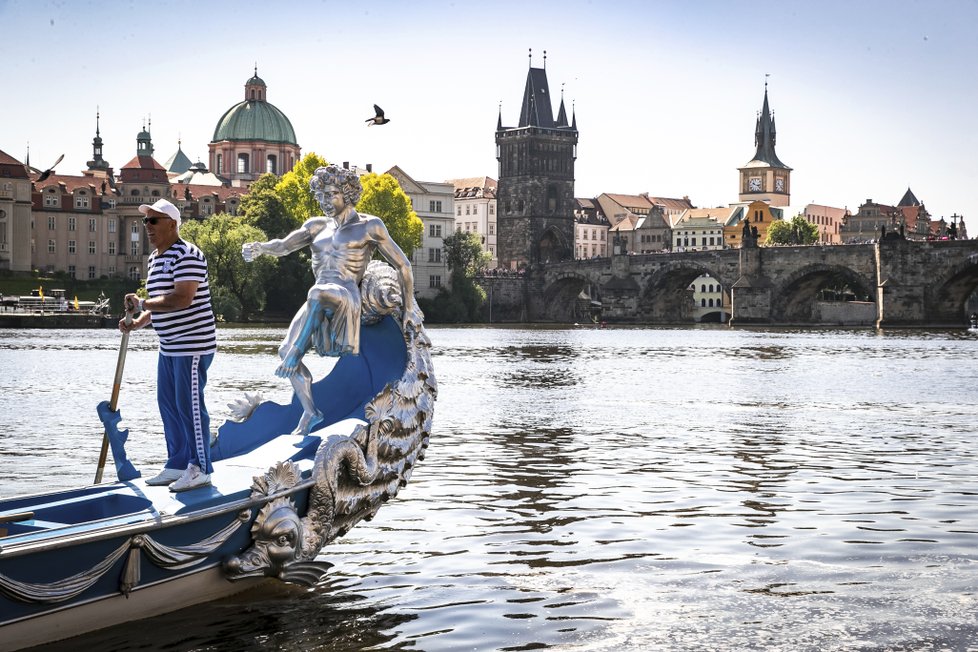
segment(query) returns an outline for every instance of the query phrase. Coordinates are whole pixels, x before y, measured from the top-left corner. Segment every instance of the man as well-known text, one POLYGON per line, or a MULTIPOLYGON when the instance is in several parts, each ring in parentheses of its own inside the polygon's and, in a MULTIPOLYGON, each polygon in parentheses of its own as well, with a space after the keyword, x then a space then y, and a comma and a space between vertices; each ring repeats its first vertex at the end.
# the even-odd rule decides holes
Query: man
POLYGON ((382 220, 375 216, 357 213, 354 208, 362 190, 356 172, 331 165, 317 169, 309 185, 325 215, 312 218, 284 238, 244 244, 241 252, 248 263, 261 254, 283 256, 309 245, 312 255, 312 269, 317 282, 308 292, 306 302, 297 313, 279 350, 282 361, 275 373, 280 377, 289 378, 303 408, 303 413, 293 434, 304 435, 323 419, 312 398, 312 376, 301 359, 313 343, 320 355, 336 356, 359 353, 359 334, 361 311, 360 283, 375 251, 379 251, 399 273, 404 304, 403 326, 420 327, 423 318, 413 294, 413 278, 409 260, 393 240, 382 220))
POLYGON ((210 451, 209 417, 204 401, 207 372, 216 351, 216 333, 207 277, 207 263, 203 254, 196 246, 179 239, 180 210, 167 200, 161 199, 153 204, 139 206, 149 241, 155 248, 149 259, 146 288, 149 298, 141 299, 135 294, 125 295, 127 310, 140 313, 128 326, 122 319, 118 325, 122 332, 140 329, 152 322, 160 341, 157 383, 157 397, 165 435, 168 457, 163 469, 158 475, 146 481, 147 485, 168 485, 171 491, 177 492, 210 485, 212 469, 210 451))

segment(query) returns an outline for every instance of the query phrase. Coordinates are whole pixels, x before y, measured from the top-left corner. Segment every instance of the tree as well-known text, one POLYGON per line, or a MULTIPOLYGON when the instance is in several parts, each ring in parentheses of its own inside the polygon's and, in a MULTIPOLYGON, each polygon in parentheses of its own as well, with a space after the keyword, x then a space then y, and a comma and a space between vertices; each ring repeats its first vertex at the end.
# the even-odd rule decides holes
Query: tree
POLYGON ((480 236, 474 232, 467 232, 457 231, 443 239, 446 263, 454 279, 456 275, 473 276, 482 270, 491 260, 491 255, 482 249, 480 236))
POLYGON ((765 242, 767 244, 798 245, 811 245, 819 240, 818 226, 809 222, 800 214, 793 217, 790 221, 780 220, 773 221, 767 231, 765 242))
POLYGON ((245 217, 245 221, 261 230, 270 238, 279 238, 283 237, 302 224, 296 221, 287 210, 275 188, 279 180, 276 176, 270 173, 266 173, 255 182, 241 201, 241 214, 245 217))
POLYGON ((375 173, 369 173, 362 176, 360 180, 363 190, 361 197, 356 206, 358 212, 375 215, 383 220, 392 238, 409 258, 415 249, 421 245, 424 225, 412 207, 411 201, 404 192, 395 178, 388 174, 379 175, 375 173))
POLYGON ((306 155, 294 166, 292 170, 283 175, 275 187, 275 191, 294 224, 300 225, 312 217, 322 215, 322 211, 310 190, 309 182, 317 168, 328 165, 327 161, 316 153, 311 152, 306 155))
MULTIPOLYGON (((251 263, 245 263, 241 253, 242 245, 247 242, 263 241, 267 238, 263 232, 246 222, 246 218, 220 213, 209 217, 203 221, 188 221, 181 228, 180 234, 183 239, 194 243, 202 250, 208 261, 209 283, 216 298, 227 302, 230 295, 245 314, 261 311, 265 303, 265 280, 274 272, 276 264, 273 258, 263 256, 251 263)), ((215 304, 215 312, 222 314, 219 306, 215 304)))
POLYGON ((483 251, 478 233, 457 231, 444 238, 444 250, 451 277, 451 290, 442 289, 433 300, 423 302, 422 306, 427 318, 434 322, 475 322, 480 320, 486 295, 482 287, 477 284, 473 277, 479 273, 491 259, 491 255, 483 251))

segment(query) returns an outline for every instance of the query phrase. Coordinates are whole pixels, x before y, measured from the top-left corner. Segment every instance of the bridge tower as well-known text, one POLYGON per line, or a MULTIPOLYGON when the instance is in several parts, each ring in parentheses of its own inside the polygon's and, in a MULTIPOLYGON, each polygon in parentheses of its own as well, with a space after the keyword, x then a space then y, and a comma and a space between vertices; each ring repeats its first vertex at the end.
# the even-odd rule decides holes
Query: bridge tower
POLYGON ((572 116, 569 124, 562 93, 557 118, 554 119, 546 71, 546 50, 543 69, 532 67, 532 50, 518 127, 503 127, 500 107, 495 138, 497 159, 499 163, 497 194, 498 258, 501 267, 512 269, 535 263, 573 259, 574 242, 574 168, 578 136, 576 117, 572 108, 572 116))
POLYGON ((739 168, 740 191, 739 199, 742 203, 757 200, 768 202, 771 206, 781 207, 790 205, 790 174, 792 169, 780 161, 775 151, 776 136, 775 121, 769 106, 766 80, 762 109, 757 119, 755 131, 755 141, 756 151, 753 158, 743 167, 739 168))

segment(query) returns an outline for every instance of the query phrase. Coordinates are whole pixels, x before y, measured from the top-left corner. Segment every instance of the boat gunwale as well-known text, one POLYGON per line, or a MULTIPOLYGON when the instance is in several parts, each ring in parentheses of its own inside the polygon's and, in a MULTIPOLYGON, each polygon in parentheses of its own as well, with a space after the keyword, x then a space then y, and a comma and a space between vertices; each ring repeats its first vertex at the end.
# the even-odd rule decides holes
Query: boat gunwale
POLYGON ((74 524, 66 524, 61 528, 54 528, 15 535, 5 538, 32 537, 32 540, 3 544, 0 538, 0 560, 12 559, 26 554, 56 550, 127 536, 159 530, 209 519, 225 513, 258 507, 279 498, 311 489, 317 483, 310 477, 300 481, 291 488, 268 495, 259 495, 185 513, 171 514, 159 512, 152 516, 152 520, 145 520, 101 528, 94 527, 83 532, 61 532, 65 529, 97 525, 102 522, 119 520, 120 515, 74 524))

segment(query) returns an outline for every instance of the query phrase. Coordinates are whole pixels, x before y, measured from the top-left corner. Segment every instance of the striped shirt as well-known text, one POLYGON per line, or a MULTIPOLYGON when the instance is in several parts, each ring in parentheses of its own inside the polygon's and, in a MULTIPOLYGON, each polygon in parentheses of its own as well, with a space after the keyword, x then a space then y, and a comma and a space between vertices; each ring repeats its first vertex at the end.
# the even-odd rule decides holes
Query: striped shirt
POLYGON ((183 281, 196 281, 198 285, 194 298, 187 308, 171 312, 151 313, 151 321, 159 337, 161 355, 174 356, 205 355, 216 352, 216 332, 207 276, 207 264, 204 254, 194 245, 178 239, 173 245, 163 252, 154 251, 148 262, 149 271, 146 286, 150 298, 170 294, 174 291, 174 284, 183 281))

